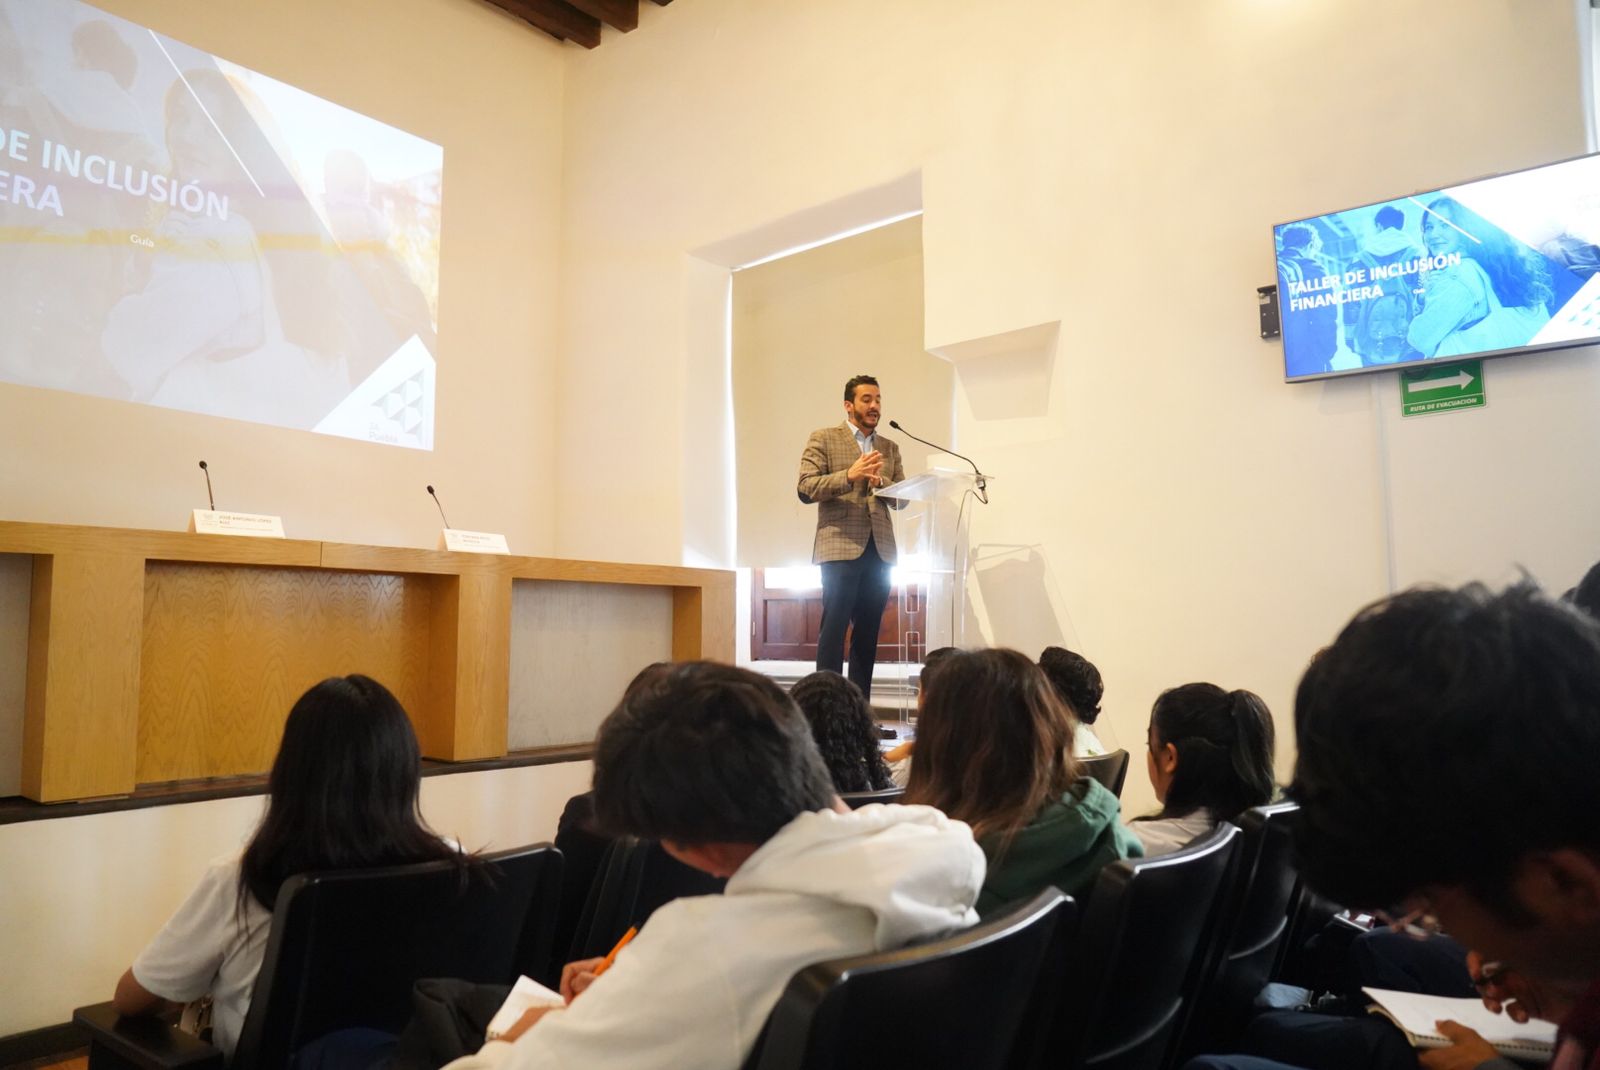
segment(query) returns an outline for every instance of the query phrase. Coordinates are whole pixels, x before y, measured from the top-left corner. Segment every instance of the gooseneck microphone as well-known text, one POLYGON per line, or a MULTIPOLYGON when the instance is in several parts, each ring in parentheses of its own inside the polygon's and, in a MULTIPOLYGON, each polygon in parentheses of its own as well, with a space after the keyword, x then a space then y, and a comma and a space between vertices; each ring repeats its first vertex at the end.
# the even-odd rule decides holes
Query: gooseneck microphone
POLYGON ((199 461, 199 467, 205 475, 210 511, 215 512, 215 505, 207 462, 203 459, 199 461))
POLYGON ((435 491, 435 488, 431 484, 426 486, 426 491, 433 499, 447 529, 451 527, 445 514, 440 501, 435 491))
MULTIPOLYGON (((950 633, 953 638, 959 635, 957 617, 958 606, 962 601, 960 593, 965 584, 967 566, 962 563, 966 555, 966 539, 962 537, 963 523, 966 514, 967 494, 963 493, 956 521, 956 536, 951 551, 951 575, 960 577, 956 596, 950 599, 950 633)), ((896 420, 890 420, 891 427, 918 442, 965 461, 973 467, 976 478, 974 491, 970 492, 981 504, 987 505, 986 477, 971 459, 952 450, 916 436, 904 428, 896 420)))
POLYGON ((903 427, 895 419, 888 422, 892 428, 921 443, 942 452, 963 460, 973 467, 976 478, 977 497, 981 503, 987 504, 986 491, 986 477, 971 459, 952 450, 916 436, 903 427))

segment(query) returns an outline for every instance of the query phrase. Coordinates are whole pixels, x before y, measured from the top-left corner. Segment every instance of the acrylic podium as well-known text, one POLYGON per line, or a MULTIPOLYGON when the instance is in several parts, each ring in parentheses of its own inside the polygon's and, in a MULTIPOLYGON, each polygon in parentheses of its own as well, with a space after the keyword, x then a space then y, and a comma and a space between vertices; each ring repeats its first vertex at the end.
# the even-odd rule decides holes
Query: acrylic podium
POLYGON ((935 469, 876 490, 876 497, 894 502, 900 595, 899 607, 902 660, 919 664, 929 649, 965 645, 968 613, 966 592, 970 565, 969 529, 972 511, 979 502, 982 485, 993 478, 969 472, 935 469))

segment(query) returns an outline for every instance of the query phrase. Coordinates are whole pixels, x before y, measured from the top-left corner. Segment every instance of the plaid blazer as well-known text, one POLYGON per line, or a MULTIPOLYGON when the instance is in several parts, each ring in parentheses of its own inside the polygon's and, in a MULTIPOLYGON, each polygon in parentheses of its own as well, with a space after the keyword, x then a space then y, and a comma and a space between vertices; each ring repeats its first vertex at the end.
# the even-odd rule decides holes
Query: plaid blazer
MULTIPOLYGON (((804 503, 816 503, 819 509, 813 556, 813 563, 853 560, 864 553, 870 535, 875 541, 876 552, 886 563, 895 564, 897 552, 888 503, 868 494, 865 480, 853 484, 846 479, 847 470, 862 455, 849 423, 843 423, 811 432, 800 461, 797 492, 804 503)), ((905 479, 899 448, 894 441, 877 433, 874 442, 883 459, 881 471, 887 485, 905 479)))

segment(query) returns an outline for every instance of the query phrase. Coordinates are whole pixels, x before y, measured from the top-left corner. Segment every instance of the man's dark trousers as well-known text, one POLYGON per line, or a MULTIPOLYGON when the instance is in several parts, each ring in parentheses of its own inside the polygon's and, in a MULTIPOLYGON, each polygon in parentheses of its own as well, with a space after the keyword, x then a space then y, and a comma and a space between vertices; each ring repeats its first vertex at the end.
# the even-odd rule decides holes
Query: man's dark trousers
POLYGON ((869 699, 880 626, 890 590, 891 566, 880 557, 873 538, 869 537, 867 545, 861 556, 852 561, 822 562, 823 604, 816 669, 843 673, 845 632, 850 627, 849 677, 869 699))

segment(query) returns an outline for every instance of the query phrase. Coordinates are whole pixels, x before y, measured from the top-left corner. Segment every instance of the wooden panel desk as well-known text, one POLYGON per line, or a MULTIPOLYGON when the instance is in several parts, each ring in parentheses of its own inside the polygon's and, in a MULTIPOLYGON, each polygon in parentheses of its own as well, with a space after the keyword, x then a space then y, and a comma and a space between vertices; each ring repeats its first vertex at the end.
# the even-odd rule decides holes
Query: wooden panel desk
POLYGON ((129 793, 140 783, 263 772, 270 765, 289 706, 307 686, 327 676, 361 671, 384 681, 412 714, 425 756, 454 762, 506 754, 512 587, 517 579, 643 585, 672 590, 672 657, 734 659, 734 580, 732 572, 337 544, 0 521, 0 552, 33 555, 23 745, 23 794, 43 803, 129 793))

